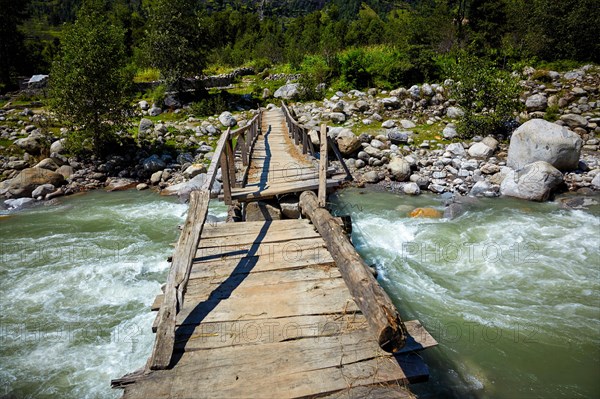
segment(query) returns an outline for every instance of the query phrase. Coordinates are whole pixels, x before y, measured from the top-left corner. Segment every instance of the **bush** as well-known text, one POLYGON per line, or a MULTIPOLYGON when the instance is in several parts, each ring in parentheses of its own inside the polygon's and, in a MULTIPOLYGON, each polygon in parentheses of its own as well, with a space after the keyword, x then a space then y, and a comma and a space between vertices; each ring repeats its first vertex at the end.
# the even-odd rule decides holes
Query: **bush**
POLYGON ((321 98, 323 94, 323 91, 318 89, 320 84, 326 84, 328 81, 330 76, 331 70, 327 64, 326 60, 320 56, 305 56, 300 67, 301 76, 299 81, 300 85, 303 89, 302 98, 304 100, 315 100, 321 98))
POLYGON ((158 69, 154 68, 147 68, 140 70, 138 70, 134 77, 134 82, 139 83, 154 82, 159 80, 160 76, 160 72, 158 69))
POLYGON ((201 117, 209 116, 221 113, 228 110, 228 106, 225 98, 221 93, 216 95, 212 95, 207 98, 202 99, 196 102, 192 103, 191 107, 192 111, 196 116, 201 117))
POLYGON ((513 127, 515 114, 522 108, 519 99, 520 89, 518 83, 518 78, 503 70, 497 68, 488 61, 468 55, 461 55, 458 60, 452 77, 457 83, 453 86, 452 93, 464 111, 464 116, 460 118, 457 131, 462 138, 470 138, 476 135, 505 134, 513 127))
POLYGON ((161 84, 147 91, 146 95, 152 102, 153 103, 160 107, 162 107, 163 102, 166 97, 166 86, 161 84))

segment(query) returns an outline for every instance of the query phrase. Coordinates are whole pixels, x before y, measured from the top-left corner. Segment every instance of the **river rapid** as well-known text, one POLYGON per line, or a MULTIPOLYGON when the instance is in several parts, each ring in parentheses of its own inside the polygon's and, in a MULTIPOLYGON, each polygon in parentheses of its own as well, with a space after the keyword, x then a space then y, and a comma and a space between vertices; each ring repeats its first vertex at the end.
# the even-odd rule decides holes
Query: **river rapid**
MULTIPOLYGON (((354 243, 368 263, 377 265, 380 281, 394 301, 404 319, 419 319, 440 344, 421 353, 431 372, 431 381, 411 387, 422 398, 583 398, 600 397, 600 209, 564 210, 552 203, 541 204, 504 199, 486 200, 456 220, 410 218, 406 214, 416 207, 430 206, 443 210, 443 202, 436 196, 409 197, 348 188, 333 198, 334 213, 352 215, 354 243)), ((0 217, 0 398, 118 398, 121 391, 110 390, 110 381, 143 366, 150 353, 153 340, 151 326, 155 313, 148 310, 168 271, 167 257, 171 254, 188 206, 149 192, 132 191, 112 193, 96 192, 61 199, 60 205, 40 207, 0 217)), ((211 220, 225 217, 226 207, 215 202, 210 209, 211 220)))
POLYGON ((455 220, 411 218, 407 214, 417 207, 434 207, 443 212, 443 200, 435 196, 412 197, 347 188, 333 199, 334 213, 351 215, 353 224, 352 240, 364 259, 377 267, 380 281, 394 301, 404 319, 419 319, 440 345, 421 353, 431 372, 430 382, 410 387, 422 398, 600 398, 600 236, 600 207, 596 205, 588 210, 564 210, 555 203, 535 203, 511 199, 482 199, 479 204, 455 220))

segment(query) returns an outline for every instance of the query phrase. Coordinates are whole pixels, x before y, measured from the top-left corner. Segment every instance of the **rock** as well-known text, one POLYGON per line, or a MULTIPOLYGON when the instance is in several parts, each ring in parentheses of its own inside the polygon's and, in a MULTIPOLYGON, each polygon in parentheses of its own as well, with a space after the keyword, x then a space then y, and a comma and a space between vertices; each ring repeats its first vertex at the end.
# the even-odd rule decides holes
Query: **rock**
POLYGON ((139 123, 138 130, 139 134, 144 135, 148 133, 154 128, 154 124, 151 120, 146 118, 142 118, 139 123))
POLYGON ((381 179, 377 171, 370 171, 366 173, 363 176, 364 181, 368 183, 378 183, 381 179))
POLYGON ((400 125, 405 129, 411 129, 416 127, 416 124, 409 120, 404 119, 400 120, 400 125))
POLYGON ((391 143, 397 145, 404 144, 408 142, 409 136, 407 132, 403 132, 395 130, 394 131, 388 132, 387 136, 391 143))
POLYGON ((452 220, 455 219, 466 212, 466 209, 462 204, 458 203, 452 203, 445 208, 443 215, 444 218, 452 220))
POLYGON ((329 116, 330 120, 335 123, 340 124, 344 122, 345 122, 346 118, 345 114, 340 112, 333 112, 329 114, 329 116))
POLYGON ((449 124, 443 129, 442 134, 445 139, 452 139, 457 137, 458 135, 456 128, 452 125, 449 124))
POLYGON ((491 136, 486 136, 488 137, 482 138, 484 139, 480 142, 486 145, 494 151, 496 151, 498 147, 499 143, 496 139, 491 136))
POLYGON ((49 79, 49 75, 41 74, 36 74, 38 75, 34 75, 28 80, 27 84, 29 89, 39 89, 44 88, 47 84, 49 79))
POLYGON ((547 97, 542 94, 536 94, 531 96, 526 99, 526 107, 529 112, 538 111, 543 111, 547 108, 548 102, 547 97))
POLYGON ((148 114, 151 116, 157 116, 161 114, 162 113, 162 109, 158 107, 154 106, 153 106, 148 110, 148 114))
POLYGON ((600 190, 600 173, 597 173, 593 179, 592 178, 591 185, 592 187, 597 190, 600 190))
POLYGON ((44 197, 48 194, 53 193, 56 189, 55 185, 49 184, 43 184, 34 189, 31 196, 33 198, 44 197))
POLYGON ((27 137, 16 140, 14 144, 30 154, 36 155, 41 152, 42 144, 42 137, 36 133, 32 133, 27 137))
POLYGON ((319 146, 320 144, 320 137, 319 139, 320 133, 315 130, 310 130, 308 133, 310 139, 314 147, 315 146, 319 146))
POLYGON ((28 168, 21 171, 17 176, 10 180, 8 187, 7 194, 14 198, 26 197, 30 197, 34 189, 39 186, 45 184, 51 184, 57 187, 61 186, 66 182, 62 175, 45 169, 37 168, 28 168))
POLYGON ((370 107, 368 102, 364 100, 358 100, 354 105, 357 111, 362 112, 368 111, 370 107))
POLYGON ((342 155, 349 156, 355 152, 361 147, 361 143, 357 136, 353 132, 348 129, 344 129, 337 135, 336 142, 338 147, 342 155))
POLYGON ((156 155, 153 155, 143 160, 142 164, 145 171, 148 172, 153 173, 160 170, 164 169, 166 166, 165 162, 156 155))
POLYGON ((411 174, 411 169, 410 165, 406 160, 402 158, 396 157, 391 160, 387 165, 389 171, 392 178, 397 181, 407 181, 411 174))
POLYGON ((296 219, 300 218, 301 214, 299 206, 299 198, 296 196, 288 196, 290 197, 285 197, 280 200, 279 203, 281 211, 286 218, 292 219, 296 219))
POLYGON ((149 188, 148 184, 144 183, 140 183, 136 185, 136 190, 140 191, 145 190, 149 188))
POLYGON ((469 195, 474 197, 485 196, 489 196, 489 194, 487 195, 485 194, 492 191, 492 185, 488 182, 484 180, 480 181, 476 182, 469 193, 469 195))
POLYGON ((181 104, 179 100, 177 99, 172 95, 169 95, 165 97, 164 101, 164 105, 169 108, 174 109, 181 108, 181 104))
POLYGON ((543 161, 537 161, 527 165, 519 171, 510 170, 500 185, 500 191, 502 195, 535 201, 544 201, 548 199, 552 191, 563 182, 563 177, 560 171, 550 164, 543 161))
POLYGON ((113 191, 122 191, 130 189, 136 187, 138 182, 133 179, 127 178, 116 178, 112 177, 107 182, 106 191, 112 192, 113 191))
POLYGON ((206 173, 207 171, 206 167, 203 165, 199 164, 195 164, 190 166, 183 172, 184 177, 190 179, 202 173, 206 173))
POLYGON ((55 171, 59 168, 59 165, 51 158, 46 158, 44 159, 34 166, 36 168, 40 168, 55 171))
POLYGON ((221 124, 226 127, 232 127, 236 125, 237 123, 236 119, 234 117, 230 112, 226 111, 222 113, 221 113, 218 118, 221 124))
POLYGON ((447 151, 454 155, 458 157, 464 157, 466 156, 466 152, 462 144, 460 143, 451 143, 446 147, 446 151, 447 151))
POLYGON ((162 170, 156 172, 151 175, 150 180, 151 184, 155 185, 159 183, 161 181, 163 172, 162 170))
POLYGON ((56 173, 58 173, 64 177, 66 179, 68 179, 72 177, 74 173, 74 169, 72 166, 68 165, 62 165, 64 166, 60 166, 56 171, 56 173))
POLYGON ((433 208, 427 208, 429 207, 425 208, 417 208, 410 212, 409 216, 413 218, 440 218, 442 217, 442 213, 438 210, 433 208))
POLYGON ((285 100, 291 100, 297 98, 300 94, 299 89, 299 85, 294 83, 290 84, 287 84, 283 86, 282 86, 275 91, 274 96, 276 98, 281 98, 285 100))
POLYGON ((419 185, 413 182, 412 182, 405 184, 403 187, 403 192, 408 195, 418 195, 420 194, 420 190, 419 185))
POLYGON ((259 221, 280 220, 282 215, 282 210, 266 201, 254 201, 246 204, 245 209, 245 221, 259 221))
POLYGON ((380 150, 376 148, 369 145, 370 146, 365 147, 364 150, 369 156, 379 159, 383 156, 383 152, 380 150))
POLYGON ((65 139, 61 139, 53 142, 50 147, 50 151, 51 155, 53 153, 62 154, 65 150, 65 145, 64 147, 65 141, 65 139))
POLYGON ((143 100, 142 100, 138 102, 138 105, 141 110, 146 111, 149 109, 149 105, 147 101, 143 100))
POLYGON ((269 88, 264 88, 261 97, 263 99, 267 99, 271 97, 272 95, 271 90, 267 89, 269 88))
POLYGON ((565 127, 539 119, 533 119, 523 124, 513 133, 511 138, 508 152, 507 165, 514 169, 519 169, 528 164, 538 161, 543 161, 549 163, 558 169, 563 171, 576 169, 578 165, 582 145, 582 141, 580 137, 565 127))
POLYGON ((471 157, 479 159, 486 159, 490 157, 493 153, 493 149, 489 147, 485 144, 483 142, 479 142, 474 144, 468 149, 468 153, 471 157))
POLYGON ((21 160, 17 160, 15 161, 11 161, 7 163, 7 167, 8 169, 21 170, 26 168, 30 165, 29 164, 27 161, 21 160))
POLYGON ((446 111, 446 116, 449 118, 453 119, 457 119, 463 116, 464 116, 464 111, 461 109, 457 107, 451 106, 452 107, 448 107, 446 111))
POLYGON ((560 120, 564 122, 565 124, 571 128, 584 127, 588 126, 588 122, 586 118, 580 115, 574 114, 565 114, 560 117, 560 120))
POLYGON ((4 204, 11 210, 19 209, 25 207, 34 203, 36 201, 32 198, 21 198, 17 199, 9 199, 4 201, 4 204))
POLYGON ((384 98, 380 100, 382 105, 386 108, 397 109, 400 105, 400 103, 397 97, 393 96, 391 97, 384 98))
POLYGON ((390 129, 396 126, 396 122, 393 120, 387 120, 381 124, 381 127, 386 129, 390 129))

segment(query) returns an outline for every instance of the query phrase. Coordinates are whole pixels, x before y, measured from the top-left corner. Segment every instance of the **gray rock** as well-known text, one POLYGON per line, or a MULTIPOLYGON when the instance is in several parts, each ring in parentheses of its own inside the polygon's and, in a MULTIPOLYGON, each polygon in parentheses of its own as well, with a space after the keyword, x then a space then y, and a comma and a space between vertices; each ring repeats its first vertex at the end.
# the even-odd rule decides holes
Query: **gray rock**
POLYGON ((22 160, 14 160, 16 161, 11 161, 7 163, 7 169, 20 170, 27 168, 29 165, 30 164, 26 161, 22 160))
POLYGON ((415 123, 411 121, 406 119, 402 119, 401 121, 400 119, 400 125, 405 129, 411 129, 416 127, 416 125, 415 123))
POLYGON ((454 155, 458 157, 464 157, 466 156, 466 152, 462 144, 460 143, 451 143, 446 147, 446 151, 447 151, 454 155))
POLYGON ((368 102, 364 100, 358 100, 354 105, 355 108, 360 112, 364 112, 368 110, 369 110, 370 107, 368 102))
POLYGON ((366 173, 363 176, 364 181, 368 183, 378 183, 381 179, 378 172, 376 171, 370 171, 366 173))
POLYGON ((542 161, 538 161, 529 164, 517 171, 512 170, 508 172, 500 187, 500 191, 502 195, 535 201, 544 201, 548 199, 552 191, 563 182, 563 177, 559 170, 547 162, 542 161))
POLYGON ((148 184, 144 183, 140 183, 136 185, 136 190, 140 191, 145 190, 149 188, 148 184))
POLYGON ((34 189, 39 186, 45 184, 51 184, 57 187, 62 186, 65 181, 63 176, 57 173, 45 169, 37 168, 27 168, 22 171, 8 183, 7 194, 11 197, 15 198, 26 197, 30 197, 34 189))
MULTIPOLYGON (((201 189, 201 188, 205 181, 207 176, 206 174, 201 174, 196 176, 188 181, 173 185, 166 188, 161 191, 161 195, 178 195, 181 200, 187 200, 191 192, 201 189)), ((211 197, 214 197, 218 195, 221 189, 221 185, 215 181, 212 188, 211 193, 211 197)))
POLYGON ((153 155, 143 160, 142 164, 145 171, 148 172, 153 173, 163 169, 166 167, 166 163, 160 158, 156 155, 153 155))
POLYGON ((44 197, 48 194, 53 192, 57 189, 54 185, 50 184, 43 184, 34 189, 31 196, 33 198, 44 197))
POLYGON ((226 111, 222 113, 221 113, 218 118, 221 124, 226 127, 232 127, 236 125, 237 123, 236 119, 234 117, 230 112, 226 111))
POLYGON ((206 173, 207 171, 206 167, 203 165, 194 164, 196 165, 192 165, 185 169, 183 173, 184 177, 190 179, 202 173, 206 173))
POLYGON ((138 182, 136 180, 128 178, 121 178, 117 177, 117 178, 111 177, 107 182, 106 190, 111 192, 114 191, 123 191, 135 188, 138 182))
POLYGON ((361 147, 361 143, 357 136, 349 129, 344 129, 337 134, 336 141, 338 147, 340 151, 343 155, 348 156, 355 152, 361 147))
POLYGON ((299 97, 300 93, 299 89, 299 85, 295 83, 291 83, 293 84, 287 84, 278 88, 274 94, 275 99, 276 98, 281 98, 287 100, 291 100, 296 98, 299 97))
POLYGON ((458 134, 455 127, 454 126, 449 124, 443 129, 442 134, 445 139, 452 139, 457 137, 459 135, 458 134))
POLYGON ((409 138, 409 134, 407 132, 403 132, 395 130, 387 133, 388 138, 392 144, 394 144, 398 145, 407 143, 409 138))
POLYGON ((380 101, 383 106, 387 108, 396 109, 400 106, 400 102, 397 97, 393 96, 381 99, 380 101))
POLYGON ((330 120, 335 123, 340 124, 344 122, 345 122, 346 118, 345 114, 341 112, 333 112, 329 114, 329 116, 330 120))
POLYGON ((526 107, 529 112, 538 111, 543 111, 547 108, 548 102, 547 97, 542 94, 536 94, 531 96, 526 99, 526 107))
POLYGON ((413 182, 412 182, 405 184, 403 187, 403 192, 408 195, 419 195, 421 191, 420 190, 419 185, 413 182))
POLYGON ((451 106, 452 107, 448 107, 446 111, 446 116, 449 118, 453 119, 457 119, 463 116, 464 116, 464 111, 461 109, 457 107, 451 106))
POLYGON ((519 169, 528 164, 538 161, 543 161, 549 163, 558 169, 563 171, 576 169, 578 165, 582 143, 581 138, 576 134, 565 127, 539 119, 534 119, 525 123, 514 132, 511 138, 508 152, 507 165, 514 169, 519 169))
POLYGON ((494 151, 496 151, 498 147, 499 143, 496 139, 490 136, 488 136, 484 138, 483 139, 481 142, 489 147, 494 151))
POLYGON ((411 168, 409 163, 403 158, 395 157, 388 163, 387 167, 390 172, 392 178, 397 181, 407 181, 411 174, 411 168))
POLYGON ((39 154, 41 152, 42 144, 42 139, 40 135, 36 133, 32 133, 27 137, 16 140, 14 144, 22 149, 28 153, 35 155, 39 154))
POLYGON ((286 218, 292 219, 296 219, 300 218, 301 214, 299 204, 299 198, 295 196, 286 197, 281 199, 279 203, 281 211, 286 218))
POLYGON ((493 149, 489 147, 482 142, 479 142, 474 144, 468 149, 468 153, 471 157, 479 159, 486 159, 490 157, 493 153, 493 149))
POLYGON ((574 114, 565 114, 560 117, 560 120, 564 122, 565 124, 571 128, 584 127, 588 126, 588 122, 586 118, 580 115, 574 114))
POLYGON ((62 165, 64 166, 60 166, 56 171, 56 173, 58 173, 64 177, 66 179, 68 179, 72 177, 74 173, 74 169, 72 166, 68 165, 62 165))
POLYGON ((369 145, 370 146, 368 146, 364 148, 364 152, 365 152, 372 157, 379 159, 380 158, 383 156, 383 152, 380 150, 376 148, 369 145))
POLYGON ((157 116, 161 114, 162 113, 162 109, 158 107, 154 106, 153 106, 148 110, 148 114, 151 116, 157 116))
POLYGON ((485 194, 491 191, 492 189, 492 185, 488 182, 484 180, 483 180, 476 182, 469 193, 469 195, 474 197, 485 196, 490 196, 485 194))
POLYGON ((36 168, 40 168, 55 171, 59 168, 59 165, 51 158, 46 158, 44 159, 34 166, 36 168))
POLYGON ((314 147, 315 146, 319 146, 320 144, 320 133, 315 130, 310 130, 308 133, 310 139, 314 147))
POLYGON ((181 108, 181 104, 179 100, 177 100, 173 95, 169 95, 165 97, 164 101, 164 105, 169 108, 174 109, 181 108))
POLYGON ((393 120, 388 120, 384 122, 383 122, 381 126, 386 129, 390 129, 396 126, 396 122, 393 120))
POLYGON ((139 106, 141 110, 146 111, 150 108, 148 102, 144 100, 142 100, 138 102, 138 106, 139 106))
POLYGON ((600 173, 597 173, 593 179, 592 178, 591 185, 592 187, 597 190, 600 190, 600 173))
POLYGON ((27 84, 29 89, 39 89, 44 88, 47 84, 49 80, 49 75, 41 74, 36 74, 38 75, 34 75, 28 80, 27 84))
POLYGON ((158 184, 161 181, 163 172, 162 170, 155 172, 151 175, 150 179, 150 183, 154 185, 158 184))
POLYGON ((61 139, 53 142, 50 147, 50 153, 54 153, 61 154, 65 151, 64 143, 65 145, 65 139, 61 139))
POLYGON ((282 211, 278 208, 272 204, 265 201, 254 201, 246 204, 245 209, 245 221, 259 221, 280 220, 282 215, 282 211))

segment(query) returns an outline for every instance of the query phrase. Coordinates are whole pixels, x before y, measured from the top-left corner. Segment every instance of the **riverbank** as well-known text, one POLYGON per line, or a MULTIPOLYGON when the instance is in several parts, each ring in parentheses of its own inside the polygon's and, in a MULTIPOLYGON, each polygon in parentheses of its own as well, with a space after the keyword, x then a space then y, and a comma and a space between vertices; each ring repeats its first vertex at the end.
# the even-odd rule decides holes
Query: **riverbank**
MULTIPOLYGON (((314 146, 319 144, 317 129, 322 122, 331 125, 329 135, 337 144, 358 184, 379 184, 391 190, 413 195, 426 191, 440 194, 449 192, 463 195, 493 197, 504 195, 543 201, 558 193, 570 191, 585 195, 600 189, 600 71, 595 66, 586 66, 576 70, 563 73, 525 68, 521 74, 522 100, 525 110, 517 117, 525 136, 511 161, 510 147, 513 136, 475 137, 471 140, 459 140, 456 128, 457 120, 463 112, 449 94, 453 82, 417 85, 388 92, 379 90, 339 92, 321 102, 292 103, 291 107, 300 123, 312 129, 311 136, 314 146), (530 162, 541 160, 547 163, 515 174, 530 162), (552 147, 549 154, 543 154, 535 148, 552 147), (576 158, 568 166, 557 158, 576 158), (532 179, 545 182, 532 190, 532 179), (567 137, 557 145, 558 136, 567 137)), ((3 180, 0 184, 0 207, 16 209, 60 196, 93 189, 121 190, 135 187, 140 190, 151 188, 166 194, 183 196, 201 183, 219 135, 229 127, 233 129, 247 124, 256 111, 227 112, 204 119, 195 117, 190 107, 169 96, 160 107, 143 100, 137 105, 137 125, 128 144, 106 159, 69 157, 64 137, 68 133, 63 129, 43 127, 54 122, 46 113, 8 104, 0 112, 0 145, 0 172, 3 180)), ((299 87, 291 82, 276 92, 274 103, 280 98, 293 102, 299 87)))

